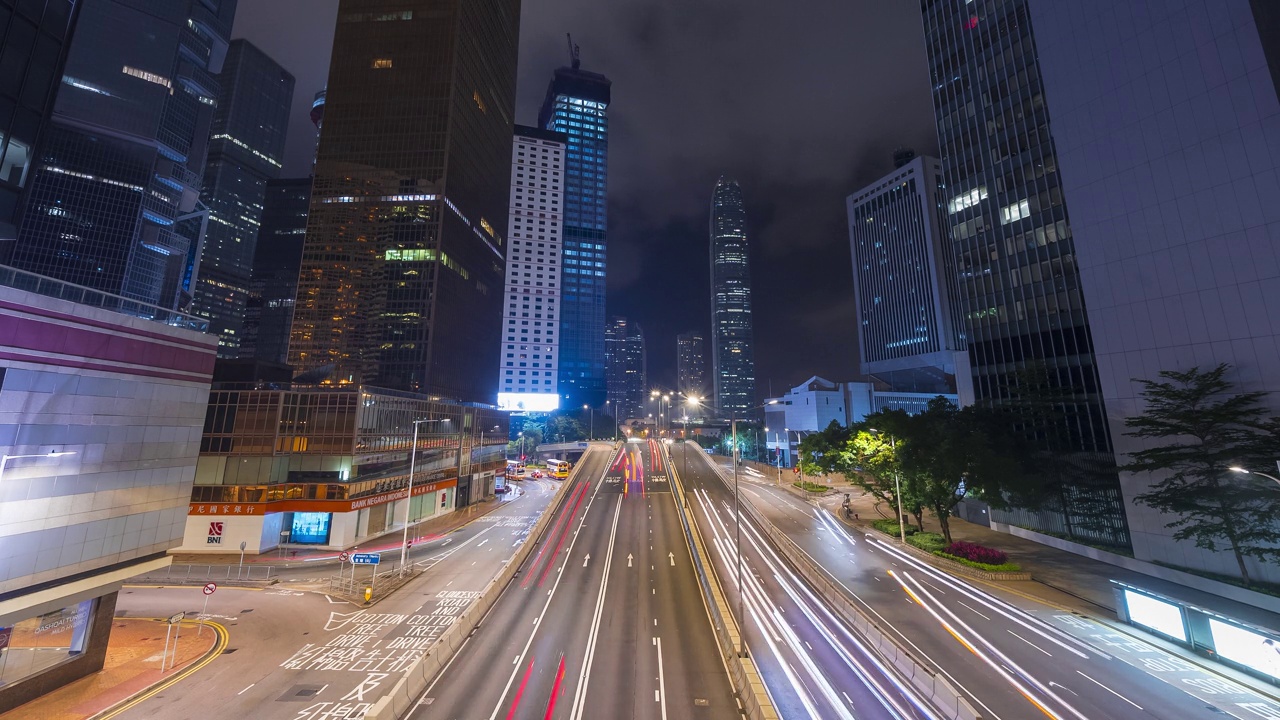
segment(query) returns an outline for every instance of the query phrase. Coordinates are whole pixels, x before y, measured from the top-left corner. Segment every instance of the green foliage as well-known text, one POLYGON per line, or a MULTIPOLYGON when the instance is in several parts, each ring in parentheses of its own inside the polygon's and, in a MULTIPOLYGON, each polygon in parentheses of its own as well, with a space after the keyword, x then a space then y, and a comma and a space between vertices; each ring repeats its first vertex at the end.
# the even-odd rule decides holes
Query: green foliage
MULTIPOLYGON (((871 522, 874 528, 887 535, 894 537, 899 537, 899 524, 893 520, 889 519, 878 519, 871 522)), ((905 533, 909 539, 911 536, 921 531, 916 528, 906 524, 905 533)))
POLYGON ((907 543, 931 553, 938 553, 948 546, 946 540, 941 534, 929 532, 916 532, 908 534, 907 539, 907 543))
POLYGON ((1244 559, 1249 556, 1261 561, 1280 558, 1280 527, 1275 520, 1280 503, 1280 486, 1257 476, 1232 473, 1231 466, 1266 467, 1280 454, 1280 419, 1266 419, 1262 392, 1239 392, 1225 376, 1231 367, 1223 363, 1209 370, 1162 371, 1160 381, 1137 380, 1143 387, 1144 413, 1126 419, 1127 435, 1150 441, 1145 448, 1132 453, 1124 471, 1158 473, 1163 478, 1135 500, 1174 517, 1165 527, 1175 530, 1174 539, 1195 541, 1196 546, 1213 552, 1224 546, 1233 553, 1245 585, 1252 583, 1244 559))
POLYGON ((833 420, 824 430, 801 437, 798 452, 801 469, 806 475, 814 475, 832 473, 844 473, 850 468, 847 444, 850 438, 850 430, 833 420))
POLYGON ((992 572, 1021 572, 1021 566, 1013 562, 1009 562, 998 565, 992 565, 973 561, 939 551, 932 553, 938 556, 966 566, 985 571, 992 572))
POLYGON ((830 487, 823 484, 807 481, 793 483, 793 486, 806 492, 823 493, 831 489, 830 487))

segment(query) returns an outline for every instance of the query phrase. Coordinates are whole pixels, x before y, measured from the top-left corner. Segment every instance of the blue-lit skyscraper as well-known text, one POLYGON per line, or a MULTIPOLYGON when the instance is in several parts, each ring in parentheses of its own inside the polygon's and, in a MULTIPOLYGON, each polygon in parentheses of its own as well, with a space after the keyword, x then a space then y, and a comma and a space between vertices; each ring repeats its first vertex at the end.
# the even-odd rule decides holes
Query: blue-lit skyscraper
POLYGON ((607 157, 608 135, 607 111, 611 82, 603 75, 581 70, 575 46, 572 66, 556 69, 539 116, 539 127, 563 133, 569 138, 565 156, 561 283, 561 309, 559 355, 559 389, 567 407, 603 404, 605 397, 605 334, 607 157))

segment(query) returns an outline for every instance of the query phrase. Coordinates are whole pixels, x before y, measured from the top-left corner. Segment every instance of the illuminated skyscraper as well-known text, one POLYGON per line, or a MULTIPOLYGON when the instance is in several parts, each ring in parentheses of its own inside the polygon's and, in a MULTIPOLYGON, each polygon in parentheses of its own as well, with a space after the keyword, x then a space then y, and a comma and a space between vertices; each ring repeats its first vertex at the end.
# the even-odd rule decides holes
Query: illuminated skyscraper
POLYGON ((712 310, 712 348, 713 376, 716 404, 725 414, 735 413, 741 416, 755 404, 755 382, 751 304, 751 288, 745 208, 741 189, 735 181, 721 177, 716 184, 711 204, 710 226, 712 310))
POLYGON ((569 138, 564 161, 563 254, 561 293, 559 363, 559 392, 569 407, 602 404, 605 394, 605 322, 607 195, 608 106, 610 102, 610 81, 603 75, 581 70, 575 45, 571 66, 556 69, 539 115, 539 127, 563 133, 569 138))
POLYGON ((560 311, 561 201, 564 179, 563 167, 567 136, 560 133, 517 125, 511 169, 509 248, 504 298, 503 334, 499 362, 498 405, 504 409, 543 412, 553 411, 559 407, 557 360, 559 343, 557 320, 560 311))
POLYGON ((704 334, 696 331, 690 331, 677 335, 677 364, 678 390, 688 395, 702 397, 707 395, 709 388, 707 373, 707 355, 704 334))
POLYGON ((605 332, 608 389, 607 398, 619 422, 644 417, 647 381, 646 345, 643 330, 637 321, 628 321, 625 317, 615 317, 610 320, 605 332))
POLYGON ((210 331, 219 335, 219 356, 230 358, 239 356, 253 261, 267 180, 278 178, 282 163, 295 78, 248 40, 240 39, 231 42, 222 72, 217 77, 219 89, 201 197, 211 213, 194 290, 194 313, 210 318, 210 331))
POLYGON ((1043 446, 1068 450, 1091 467, 1057 512, 1023 513, 1007 522, 1114 545, 1129 545, 1129 535, 1103 405, 1088 313, 1080 285, 1080 274, 1035 41, 1026 0, 976 4, 949 0, 922 0, 923 19, 946 194, 944 208, 954 262, 960 324, 968 349, 976 401, 1017 406, 1027 395, 1027 372, 1047 373, 1059 405, 1056 426, 1038 438, 1043 446), (1082 519, 1092 529, 1081 531, 1082 519))
POLYGON ((497 388, 491 360, 499 353, 520 0, 341 0, 339 9, 289 353, 290 364, 335 383, 363 383, 407 391, 428 392, 469 401, 493 402, 497 388))

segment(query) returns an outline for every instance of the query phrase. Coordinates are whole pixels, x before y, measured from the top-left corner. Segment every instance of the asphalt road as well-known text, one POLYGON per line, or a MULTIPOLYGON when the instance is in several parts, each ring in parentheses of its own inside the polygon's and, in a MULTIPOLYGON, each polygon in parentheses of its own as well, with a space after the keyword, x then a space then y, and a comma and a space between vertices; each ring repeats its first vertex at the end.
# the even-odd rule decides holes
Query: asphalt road
POLYGON ((541 544, 531 554, 519 574, 447 668, 422 697, 412 718, 423 720, 466 718, 657 718, 730 720, 740 715, 712 631, 682 531, 661 452, 654 443, 628 443, 611 455, 585 458, 562 507, 541 544))
MULTIPOLYGON (((1000 720, 1046 717, 1068 720, 1238 719, 1280 718, 1280 706, 1238 684, 1205 671, 1173 655, 1086 618, 943 573, 873 536, 860 536, 826 513, 773 484, 773 477, 743 472, 738 476, 744 502, 749 502, 836 578, 850 596, 904 644, 939 667, 985 717, 1000 720)), ((725 482, 718 482, 720 499, 733 496, 725 482)))
MULTIPOLYGON (((503 506, 424 548, 416 561, 426 572, 368 610, 317 593, 303 592, 284 584, 264 590, 220 587, 209 600, 208 616, 230 630, 228 649, 201 671, 117 716, 123 718, 276 718, 294 720, 355 720, 394 685, 399 676, 428 647, 507 564, 559 487, 556 480, 522 482, 523 493, 503 506)), ((133 616, 166 616, 181 610, 199 614, 204 600, 199 587, 163 588, 128 585, 121 593, 117 611, 133 616)))

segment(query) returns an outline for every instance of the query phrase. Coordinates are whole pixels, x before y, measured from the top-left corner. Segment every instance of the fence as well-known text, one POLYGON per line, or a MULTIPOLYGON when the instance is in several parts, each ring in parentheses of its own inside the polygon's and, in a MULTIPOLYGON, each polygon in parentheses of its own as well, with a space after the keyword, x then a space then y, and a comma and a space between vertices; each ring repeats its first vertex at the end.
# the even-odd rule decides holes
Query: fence
POLYGON ((162 573, 155 573, 142 576, 137 579, 173 582, 221 581, 266 582, 278 576, 278 570, 273 566, 260 566, 248 565, 243 567, 235 565, 189 565, 171 565, 162 573))

